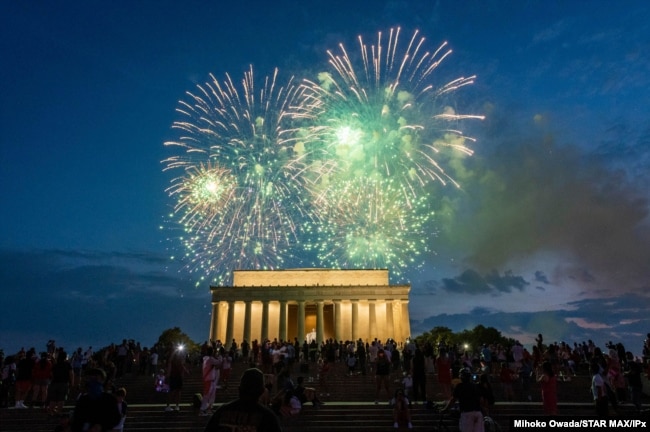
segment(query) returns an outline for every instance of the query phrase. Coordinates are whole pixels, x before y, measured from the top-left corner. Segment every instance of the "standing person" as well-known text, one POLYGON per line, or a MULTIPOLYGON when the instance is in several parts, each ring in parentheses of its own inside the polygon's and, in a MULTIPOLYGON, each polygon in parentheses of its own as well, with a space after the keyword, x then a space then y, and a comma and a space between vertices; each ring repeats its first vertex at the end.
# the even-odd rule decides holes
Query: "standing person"
POLYGON ((83 364, 84 356, 81 347, 77 347, 79 348, 74 352, 72 356, 71 365, 73 370, 73 374, 74 380, 72 384, 72 388, 78 388, 80 384, 81 372, 83 364))
POLYGON ((368 359, 370 366, 370 371, 372 372, 375 366, 376 358, 377 358, 378 350, 377 342, 376 340, 371 343, 371 344, 368 349, 368 359))
POLYGON ((539 382, 541 387, 542 396, 544 413, 547 415, 558 415, 557 402, 557 380, 551 361, 544 361, 541 366, 537 371, 537 382, 539 382))
POLYGON ((351 377, 354 373, 356 368, 357 361, 356 357, 354 353, 348 353, 347 361, 348 371, 347 375, 351 377))
POLYGON ((511 352, 514 363, 516 368, 520 367, 524 357, 524 349, 520 342, 516 341, 514 345, 511 348, 511 352))
POLYGON ((405 372, 405 376, 402 380, 402 384, 404 391, 404 396, 408 398, 413 396, 413 380, 412 376, 410 372, 405 372))
POLYGON ((218 389, 220 384, 221 388, 227 389, 230 376, 231 375, 232 365, 234 358, 232 351, 226 351, 223 347, 219 350, 222 363, 218 379, 218 389))
POLYGON ((531 358, 524 358, 519 369, 519 375, 521 382, 522 395, 522 399, 530 401, 532 400, 532 396, 530 391, 531 387, 531 376, 533 372, 532 367, 532 362, 531 358))
POLYGON ((482 401, 482 409, 484 416, 489 416, 491 407, 495 405, 495 400, 494 393, 487 374, 481 374, 480 376, 478 385, 479 385, 481 391, 482 401))
POLYGON ((636 408, 639 413, 642 407, 641 402, 642 389, 643 385, 641 376, 642 372, 642 366, 634 360, 634 357, 632 353, 628 351, 626 355, 627 360, 624 374, 627 379, 630 393, 630 401, 636 408))
POLYGON ((449 399, 453 393, 451 392, 452 386, 452 376, 451 371, 452 367, 451 362, 448 355, 446 351, 442 350, 441 351, 439 356, 436 360, 436 364, 435 368, 437 372, 438 382, 440 384, 444 398, 449 399))
POLYGON ((52 381, 50 385, 49 398, 48 414, 53 415, 60 414, 63 410, 64 403, 68 396, 69 390, 75 381, 73 367, 67 359, 67 353, 61 349, 58 353, 55 363, 52 368, 52 381))
POLYGON ((203 357, 202 368, 203 386, 202 401, 199 416, 206 416, 212 414, 212 408, 215 398, 217 386, 220 374, 220 369, 223 363, 222 357, 214 357, 214 350, 212 346, 209 346, 206 351, 206 355, 203 357))
POLYGON ((46 407, 45 404, 48 399, 48 391, 52 376, 52 363, 49 358, 49 353, 43 352, 40 357, 40 359, 34 366, 32 372, 33 389, 32 398, 33 405, 38 404, 43 407, 46 407))
POLYGON ((123 376, 125 372, 126 363, 127 355, 129 350, 126 339, 123 339, 122 344, 119 345, 116 350, 117 352, 116 369, 117 367, 116 374, 116 378, 119 378, 123 376))
POLYGON ((377 351, 377 357, 375 362, 376 374, 376 381, 375 404, 378 404, 379 394, 382 387, 384 387, 386 391, 388 397, 390 398, 389 382, 391 363, 386 356, 385 352, 382 348, 377 351))
POLYGON ((627 395, 627 387, 621 364, 621 361, 615 349, 609 349, 609 356, 607 362, 607 374, 606 378, 609 383, 611 388, 615 390, 617 403, 626 401, 627 395))
POLYGON ((460 372, 460 382, 454 388, 452 396, 442 410, 447 411, 457 400, 459 403, 460 411, 459 428, 460 432, 484 432, 484 418, 481 408, 483 404, 483 397, 481 389, 477 384, 473 383, 471 373, 469 369, 465 368, 460 372))
POLYGON ((411 369, 413 385, 413 394, 406 393, 408 397, 412 397, 412 402, 416 403, 421 400, 425 404, 427 400, 426 389, 426 363, 424 354, 418 345, 415 345, 414 353, 411 358, 411 369))
POLYGON ((360 369, 362 375, 366 375, 366 363, 367 351, 366 353, 365 345, 361 339, 359 339, 357 343, 357 347, 356 350, 358 358, 359 364, 359 371, 360 369))
POLYGON ((151 354, 148 348, 149 347, 144 347, 144 349, 139 353, 138 360, 138 374, 141 375, 146 375, 147 371, 149 367, 150 357, 151 354))
POLYGON ((320 391, 321 391, 320 396, 330 396, 329 389, 329 373, 331 366, 327 358, 323 358, 318 361, 323 363, 320 366, 318 375, 320 391))
POLYGON ((32 387, 32 372, 35 362, 33 357, 35 353, 33 349, 31 349, 26 353, 22 351, 18 353, 18 360, 16 364, 15 396, 15 408, 22 409, 28 408, 24 403, 25 399, 32 387))
POLYGON ((263 373, 260 369, 252 368, 245 371, 241 377, 239 387, 239 398, 218 408, 213 415, 205 428, 205 432, 213 432, 243 430, 249 430, 259 432, 282 432, 278 417, 268 407, 261 405, 258 401, 265 390, 263 373))
POLYGON ((73 413, 70 432, 99 431, 107 431, 119 424, 121 417, 117 404, 117 399, 111 394, 104 391, 104 385, 106 378, 106 374, 102 369, 94 368, 88 368, 85 372, 84 376, 86 384, 86 390, 79 398, 76 403, 73 413))
POLYGON ((8 356, 2 365, 2 373, 0 377, 0 408, 7 408, 9 403, 10 389, 14 389, 16 374, 16 362, 14 356, 8 356))
POLYGON ((604 418, 608 416, 609 412, 608 406, 609 402, 607 391, 605 387, 605 382, 600 372, 600 367, 598 363, 592 362, 590 366, 590 371, 592 375, 592 381, 591 388, 593 399, 594 399, 595 409, 597 417, 604 418))
POLYGON ((502 387, 502 396, 507 402, 512 402, 514 398, 514 392, 513 383, 517 377, 514 371, 512 370, 507 362, 506 362, 501 365, 499 374, 502 387))
POLYGON ((93 365, 93 358, 94 352, 92 346, 89 346, 87 350, 85 351, 83 360, 82 361, 82 370, 86 369, 89 365, 93 365))
POLYGON ((157 350, 158 349, 152 348, 149 360, 149 375, 154 376, 158 370, 158 364, 159 356, 157 350))
POLYGON ((181 347, 174 351, 171 356, 169 362, 167 381, 169 385, 169 389, 167 405, 165 411, 169 412, 174 410, 179 411, 180 409, 180 397, 183 386, 183 381, 184 377, 188 372, 185 365, 185 357, 181 347), (172 408, 171 404, 175 404, 175 407, 172 408))

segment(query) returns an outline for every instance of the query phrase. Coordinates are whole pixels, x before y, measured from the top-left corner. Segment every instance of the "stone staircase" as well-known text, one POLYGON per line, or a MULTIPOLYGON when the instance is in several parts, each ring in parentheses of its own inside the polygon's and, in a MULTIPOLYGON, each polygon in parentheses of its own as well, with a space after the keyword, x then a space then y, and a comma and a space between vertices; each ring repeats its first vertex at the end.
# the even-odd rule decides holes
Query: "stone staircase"
MULTIPOLYGON (((319 396, 326 404, 318 409, 306 404, 299 416, 281 419, 284 432, 366 431, 392 431, 392 413, 386 394, 382 393, 378 404, 374 404, 374 375, 370 372, 366 375, 346 375, 347 369, 343 364, 336 364, 330 372, 328 395, 319 396)), ((192 405, 193 396, 202 390, 200 367, 195 367, 186 379, 181 397, 181 411, 165 412, 167 394, 156 393, 153 388, 153 380, 150 376, 128 375, 114 383, 118 387, 124 386, 127 390, 128 413, 124 431, 148 431, 203 432, 209 417, 200 417, 192 405)), ((48 416, 42 408, 34 408, 20 410, 11 408, 0 410, 0 432, 53 432, 62 419, 48 416)), ((588 392, 590 377, 578 376, 567 382, 558 383, 559 412, 565 416, 592 416, 594 411, 588 392)), ((531 393, 534 401, 497 402, 492 410, 491 415, 502 431, 508 431, 510 416, 542 416, 542 411, 539 388, 534 384, 531 393)), ((413 406, 411 411, 414 430, 419 431, 457 430, 457 419, 420 404, 413 406)), ((229 387, 218 390, 216 404, 236 399, 239 376, 249 366, 242 363, 234 363, 229 387)), ((309 369, 301 373, 296 365, 291 378, 303 375, 307 386, 318 387, 317 370, 316 365, 310 365, 309 369)), ((434 375, 428 375, 427 380, 427 390, 430 400, 442 401, 434 375)), ((401 374, 396 371, 391 378, 393 390, 399 385, 401 374)), ((622 405, 621 415, 630 415, 633 408, 629 405, 622 405)), ((501 400, 499 385, 495 382, 494 389, 497 401, 501 400)), ((72 409, 72 402, 65 409, 72 409)))

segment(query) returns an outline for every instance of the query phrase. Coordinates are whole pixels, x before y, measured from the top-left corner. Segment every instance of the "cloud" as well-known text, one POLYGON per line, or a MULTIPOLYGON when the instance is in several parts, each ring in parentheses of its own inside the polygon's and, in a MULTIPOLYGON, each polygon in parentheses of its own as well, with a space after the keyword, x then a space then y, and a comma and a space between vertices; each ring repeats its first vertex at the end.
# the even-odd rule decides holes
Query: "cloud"
MULTIPOLYGON (((519 340, 525 344, 531 345, 537 333, 543 333, 545 341, 570 343, 591 340, 603 348, 608 341, 622 342, 627 349, 638 355, 640 354, 646 329, 650 327, 650 318, 646 315, 650 304, 649 297, 633 294, 628 294, 616 299, 594 299, 578 301, 571 303, 572 308, 552 311, 522 312, 510 312, 484 306, 476 307, 467 313, 438 313, 412 323, 413 334, 419 334, 438 326, 446 326, 456 332, 482 325, 497 328, 504 336, 519 340), (640 307, 630 308, 634 304, 640 307)), ((443 305, 439 310, 445 310, 443 305)))
MULTIPOLYGON (((529 284, 520 276, 515 276, 509 271, 501 276, 498 271, 494 270, 484 276, 480 275, 477 271, 469 269, 458 276, 454 278, 442 278, 442 289, 451 292, 475 295, 482 294, 499 292, 504 293, 508 293, 515 289, 521 291, 529 284)), ((427 286, 434 286, 434 283, 429 282, 427 286)))
POLYGON ((602 323, 593 322, 583 318, 573 317, 568 317, 564 319, 568 322, 572 322, 576 324, 580 327, 588 329, 607 329, 612 328, 612 326, 602 323))
POLYGON ((544 273, 540 271, 536 271, 535 274, 535 280, 536 282, 540 282, 545 284, 549 284, 550 283, 548 279, 544 274, 544 273))
POLYGON ((179 326, 199 342, 206 338, 211 310, 209 291, 195 290, 191 282, 182 280, 172 267, 166 272, 159 269, 170 263, 165 258, 154 254, 146 253, 51 250, 14 250, 2 249, 0 253, 0 283, 3 287, 3 301, 0 305, 4 347, 7 352, 35 341, 53 338, 69 349, 77 345, 103 345, 126 338, 133 338, 149 345, 167 328, 179 326), (40 331, 35 331, 33 325, 25 326, 25 320, 42 323, 40 331), (37 316, 30 316, 31 311, 39 311, 37 316))
POLYGON ((174 297, 178 295, 179 286, 184 286, 172 268, 167 272, 159 270, 169 264, 169 259, 154 254, 116 252, 112 253, 92 251, 50 250, 33 250, 29 251, 0 249, 0 278, 9 292, 18 293, 26 289, 39 290, 43 287, 47 287, 49 292, 59 296, 75 291, 79 292, 78 298, 105 297, 109 295, 127 296, 136 293, 153 293, 174 297))
POLYGON ((443 289, 456 293, 473 294, 483 294, 491 291, 491 289, 482 276, 478 272, 471 270, 467 270, 460 275, 454 278, 443 278, 442 282, 443 284, 443 289))
POLYGON ((529 283, 525 281, 523 277, 513 275, 512 271, 507 271, 502 277, 495 269, 491 273, 486 276, 487 283, 497 289, 498 291, 507 293, 511 292, 513 288, 522 291, 529 283))

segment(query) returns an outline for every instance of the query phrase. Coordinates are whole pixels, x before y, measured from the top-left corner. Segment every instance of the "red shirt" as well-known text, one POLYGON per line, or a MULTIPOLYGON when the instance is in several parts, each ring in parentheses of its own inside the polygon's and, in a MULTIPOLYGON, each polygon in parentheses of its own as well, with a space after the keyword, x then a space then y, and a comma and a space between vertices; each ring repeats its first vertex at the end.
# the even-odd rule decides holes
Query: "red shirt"
POLYGON ((44 380, 52 378, 52 363, 48 360, 42 360, 37 361, 32 370, 32 380, 44 380))

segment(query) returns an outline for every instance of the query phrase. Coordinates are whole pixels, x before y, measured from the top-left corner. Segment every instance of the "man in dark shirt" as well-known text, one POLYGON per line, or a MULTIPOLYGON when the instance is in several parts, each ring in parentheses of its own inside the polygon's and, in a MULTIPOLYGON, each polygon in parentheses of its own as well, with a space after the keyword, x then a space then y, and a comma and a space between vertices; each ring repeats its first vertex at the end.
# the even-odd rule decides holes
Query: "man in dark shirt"
POLYGON ((264 392, 264 376, 261 370, 252 368, 245 371, 242 375, 239 387, 239 398, 218 408, 213 415, 205 428, 205 432, 232 432, 240 430, 255 432, 281 432, 281 427, 278 418, 273 411, 258 402, 259 398, 264 392))
POLYGON ((628 351, 626 355, 627 362, 625 368, 624 374, 627 379, 631 397, 630 401, 636 408, 639 413, 642 408, 641 399, 643 387, 642 376, 642 365, 634 360, 634 355, 628 351))
POLYGON ((452 398, 449 400, 444 409, 447 410, 457 401, 459 402, 460 413, 459 428, 460 432, 484 432, 484 420, 481 408, 483 395, 480 387, 472 381, 472 373, 467 369, 463 369, 460 374, 461 382, 454 387, 452 398))
POLYGON ((104 383, 106 378, 106 374, 102 369, 92 368, 87 370, 85 374, 86 386, 86 392, 82 395, 78 399, 73 412, 71 427, 71 432, 94 431, 106 431, 110 430, 120 422, 121 418, 120 412, 117 405, 117 400, 112 394, 104 392, 104 383))

